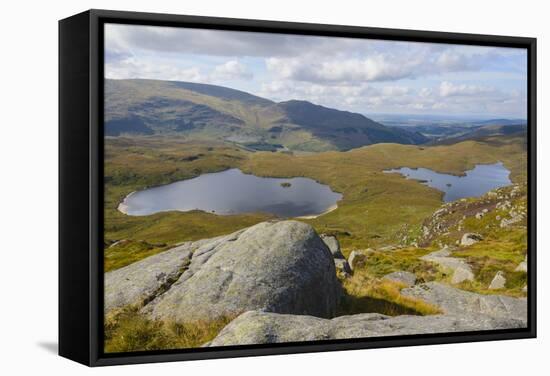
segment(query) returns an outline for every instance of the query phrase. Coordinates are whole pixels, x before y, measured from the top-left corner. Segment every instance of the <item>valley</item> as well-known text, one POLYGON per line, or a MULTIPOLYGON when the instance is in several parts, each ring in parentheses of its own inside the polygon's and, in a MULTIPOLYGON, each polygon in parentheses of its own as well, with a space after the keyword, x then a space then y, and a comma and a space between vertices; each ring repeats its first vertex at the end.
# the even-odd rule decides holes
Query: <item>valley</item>
MULTIPOLYGON (((123 254, 121 247, 144 248, 143 256, 162 250, 167 246, 186 241, 221 235, 274 217, 270 215, 258 213, 224 216, 199 211, 181 212, 173 211, 138 217, 124 215, 117 210, 119 204, 130 192, 198 176, 205 173, 237 168, 244 172, 258 176, 286 178, 307 177, 329 186, 343 195, 336 210, 316 218, 303 220, 316 228, 319 232, 337 235, 345 252, 350 249, 412 244, 421 232, 421 222, 442 205, 442 192, 396 174, 387 174, 382 171, 403 166, 429 168, 438 172, 459 175, 479 164, 502 162, 511 172, 510 179, 517 184, 525 184, 526 178, 525 144, 521 138, 489 138, 483 141, 469 141, 447 146, 412 146, 392 144, 373 145, 346 152, 327 152, 307 155, 265 152, 251 152, 231 145, 191 141, 175 138, 151 137, 145 139, 119 138, 106 140, 105 179, 105 239, 107 247, 124 238, 126 245, 120 244, 106 250, 106 262, 112 255, 123 254), (133 242, 145 242, 139 247, 133 242)), ((139 259, 140 251, 134 251, 130 260, 139 259)))
POLYGON ((419 133, 385 126, 359 114, 325 107, 301 100, 294 100, 278 103, 240 91, 225 87, 195 83, 136 79, 132 80, 106 80, 105 134, 109 136, 130 135, 177 135, 196 140, 210 140, 226 141, 256 150, 275 150, 283 147, 291 150, 314 152, 332 150, 347 150, 366 145, 384 142, 394 142, 404 144, 418 144, 428 142, 428 138, 419 133))
POLYGON ((104 267, 106 282, 106 351, 111 352, 292 341, 333 338, 358 338, 392 334, 396 324, 401 334, 498 329, 524 326, 527 289, 527 144, 524 126, 484 124, 461 126, 433 139, 426 130, 383 125, 362 115, 323 107, 304 101, 275 102, 227 88, 208 85, 160 81, 122 80, 108 81, 104 149, 104 267), (261 194, 275 188, 283 199, 304 181, 312 186, 302 196, 303 200, 316 189, 326 189, 336 196, 312 210, 313 215, 266 209, 257 203, 261 194), (174 205, 177 196, 195 197, 198 191, 208 200, 203 206, 174 205), (460 184, 471 172, 495 169, 478 176, 477 190, 467 191, 460 184), (433 183, 413 176, 412 171, 430 172, 425 179, 444 179, 433 183), (132 209, 128 195, 146 197, 132 209), (495 171, 502 175, 496 183, 485 184, 495 171), (172 191, 172 187, 193 185, 195 190, 172 191), (444 197, 454 184, 459 196, 444 197), (231 175, 239 181, 225 180, 216 178, 231 175), (228 194, 227 203, 215 201, 228 194))

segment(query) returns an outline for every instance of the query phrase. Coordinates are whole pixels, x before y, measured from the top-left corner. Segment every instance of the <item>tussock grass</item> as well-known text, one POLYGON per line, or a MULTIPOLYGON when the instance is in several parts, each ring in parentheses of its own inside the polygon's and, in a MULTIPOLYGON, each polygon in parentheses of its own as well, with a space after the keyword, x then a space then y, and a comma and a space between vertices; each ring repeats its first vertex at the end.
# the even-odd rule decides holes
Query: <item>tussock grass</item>
POLYGON ((166 250, 167 248, 165 244, 150 244, 144 241, 127 240, 123 240, 105 249, 104 256, 104 272, 106 272, 126 266, 132 263, 166 250))
POLYGON ((420 260, 421 257, 435 250, 428 248, 411 248, 404 248, 392 251, 372 251, 361 261, 360 266, 363 271, 374 277, 380 278, 387 274, 398 271, 407 271, 415 274, 420 282, 426 282, 434 280, 440 277, 440 271, 434 264, 420 260))
POLYGON ((105 332, 104 352, 109 353, 191 348, 199 347, 210 341, 235 317, 225 317, 211 321, 199 321, 185 324, 152 320, 139 313, 135 308, 128 307, 107 318, 105 322, 105 332))
POLYGON ((419 147, 410 145, 378 144, 343 152, 326 152, 307 154, 293 154, 262 152, 251 153, 229 144, 201 141, 191 141, 181 138, 144 137, 107 139, 105 159, 105 235, 108 240, 131 239, 157 243, 173 244, 183 241, 202 239, 232 232, 271 218, 264 214, 222 216, 201 212, 169 212, 137 217, 127 216, 115 210, 124 196, 135 190, 197 176, 203 173, 219 171, 234 167, 255 175, 285 178, 307 176, 343 194, 336 210, 314 219, 301 219, 313 226, 320 233, 340 233, 339 240, 344 250, 374 248, 390 244, 399 244, 406 234, 409 239, 417 235, 423 220, 441 206, 441 192, 396 174, 385 174, 383 170, 404 166, 429 168, 439 172, 459 174, 479 163, 491 163, 502 161, 512 172, 512 180, 524 179, 522 172, 525 167, 525 149, 521 138, 510 138, 510 143, 494 145, 489 142, 467 141, 452 145, 419 147))
POLYGON ((345 300, 341 310, 341 314, 350 314, 376 312, 392 316, 405 314, 414 315, 429 315, 441 313, 440 309, 419 299, 401 295, 400 290, 406 286, 396 282, 375 278, 363 270, 357 270, 353 276, 343 281, 342 285, 346 293, 345 300))

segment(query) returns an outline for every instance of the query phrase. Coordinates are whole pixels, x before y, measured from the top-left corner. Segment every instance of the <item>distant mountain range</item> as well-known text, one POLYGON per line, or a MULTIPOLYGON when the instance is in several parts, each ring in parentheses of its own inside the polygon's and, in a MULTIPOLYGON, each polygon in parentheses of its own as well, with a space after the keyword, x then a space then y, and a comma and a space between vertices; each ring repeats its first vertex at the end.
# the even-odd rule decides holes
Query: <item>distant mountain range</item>
POLYGON ((527 125, 525 124, 494 125, 491 122, 490 125, 479 126, 470 128, 469 131, 463 134, 449 137, 443 137, 438 139, 434 139, 431 143, 438 144, 451 144, 467 140, 477 140, 485 137, 496 136, 519 135, 517 136, 527 137, 527 125))
POLYGON ((278 103, 241 91, 219 86, 185 82, 134 79, 130 80, 105 80, 105 134, 109 136, 167 134, 183 134, 191 138, 202 139, 206 138, 230 141, 255 149, 272 150, 279 148, 308 151, 345 150, 377 143, 421 144, 432 140, 421 133, 401 128, 385 126, 368 118, 361 114, 324 107, 306 101, 294 100, 278 103))

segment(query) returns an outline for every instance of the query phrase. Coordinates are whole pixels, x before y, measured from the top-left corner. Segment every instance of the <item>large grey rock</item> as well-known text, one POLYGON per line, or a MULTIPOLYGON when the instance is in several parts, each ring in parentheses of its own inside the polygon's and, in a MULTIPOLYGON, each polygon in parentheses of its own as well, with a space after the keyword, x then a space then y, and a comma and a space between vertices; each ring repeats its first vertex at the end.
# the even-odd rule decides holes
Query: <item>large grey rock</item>
POLYGON ((225 327, 208 345, 209 347, 236 345, 277 343, 337 339, 362 338, 385 336, 472 331, 479 330, 506 329, 524 327, 523 321, 511 318, 497 318, 484 315, 455 315, 411 316, 407 315, 392 317, 374 313, 369 313, 338 317, 331 320, 311 316, 280 314, 256 311, 251 311, 242 314, 225 327))
POLYGON ((431 304, 439 307, 445 314, 456 315, 487 315, 492 317, 514 319, 519 320, 526 325, 527 321, 527 300, 524 298, 516 298, 499 295, 487 295, 479 294, 462 290, 437 282, 429 282, 429 283, 418 285, 414 287, 401 290, 401 294, 423 300, 431 304))
POLYGON ((469 246, 474 244, 482 240, 483 240, 483 238, 480 234, 472 233, 465 233, 462 237, 460 242, 462 246, 469 246))
POLYGON ((332 235, 330 235, 322 234, 320 237, 327 246, 331 252, 334 258, 339 259, 345 259, 345 258, 341 251, 339 243, 336 237, 332 235))
POLYGON ((502 271, 498 271, 495 275, 488 288, 491 289, 500 289, 504 288, 506 283, 506 279, 503 272, 502 271))
POLYGON ((218 317, 236 315, 249 310, 261 310, 280 313, 307 314, 322 317, 330 317, 334 315, 341 297, 341 288, 337 279, 333 257, 326 245, 309 225, 295 221, 283 221, 281 222, 264 222, 251 227, 230 238, 211 245, 207 245, 196 250, 189 267, 171 288, 147 305, 143 310, 153 318, 172 321, 183 322, 214 319, 218 317))
POLYGON ((401 283, 407 286, 408 287, 413 286, 416 282, 416 277, 414 273, 403 271, 397 271, 388 274, 383 277, 383 279, 389 280, 395 282, 401 283))
POLYGON ((193 243, 184 243, 184 244, 172 249, 147 258, 116 270, 105 273, 104 278, 104 312, 107 313, 115 309, 130 305, 141 306, 145 304, 176 280, 177 280, 189 262, 194 248, 193 243))

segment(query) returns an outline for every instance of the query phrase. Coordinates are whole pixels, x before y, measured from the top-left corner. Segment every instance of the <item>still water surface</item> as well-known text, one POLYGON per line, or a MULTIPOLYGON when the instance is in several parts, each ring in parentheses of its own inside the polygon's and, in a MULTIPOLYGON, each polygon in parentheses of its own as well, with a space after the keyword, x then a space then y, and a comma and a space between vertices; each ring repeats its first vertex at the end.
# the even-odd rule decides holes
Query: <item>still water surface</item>
POLYGON ((471 170, 466 171, 464 176, 458 176, 439 173, 429 169, 423 168, 413 169, 406 167, 397 169, 385 170, 386 173, 400 173, 408 179, 413 179, 421 181, 424 184, 444 192, 443 201, 449 202, 468 197, 478 197, 493 189, 510 185, 513 182, 509 179, 510 171, 500 162, 493 164, 478 164, 471 170))
POLYGON ((220 172, 204 174, 195 178, 181 181, 132 193, 119 206, 119 210, 127 214, 136 216, 153 214, 164 211, 188 211, 196 209, 221 215, 258 212, 270 213, 282 217, 291 217, 319 215, 334 207, 342 195, 332 191, 328 185, 324 185, 308 178, 268 178, 245 174, 238 169, 231 169, 220 172))

